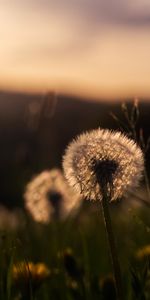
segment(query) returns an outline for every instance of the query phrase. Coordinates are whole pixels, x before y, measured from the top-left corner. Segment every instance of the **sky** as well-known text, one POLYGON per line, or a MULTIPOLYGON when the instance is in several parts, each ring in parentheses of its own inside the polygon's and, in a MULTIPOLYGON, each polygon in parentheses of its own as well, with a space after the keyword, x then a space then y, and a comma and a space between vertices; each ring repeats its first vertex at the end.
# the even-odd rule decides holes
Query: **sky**
POLYGON ((0 38, 1 42, 0 53, 0 89, 33 92, 46 92, 52 90, 56 92, 63 93, 73 94, 85 97, 106 98, 135 97, 150 97, 150 0, 32 0, 0 0, 0 38))

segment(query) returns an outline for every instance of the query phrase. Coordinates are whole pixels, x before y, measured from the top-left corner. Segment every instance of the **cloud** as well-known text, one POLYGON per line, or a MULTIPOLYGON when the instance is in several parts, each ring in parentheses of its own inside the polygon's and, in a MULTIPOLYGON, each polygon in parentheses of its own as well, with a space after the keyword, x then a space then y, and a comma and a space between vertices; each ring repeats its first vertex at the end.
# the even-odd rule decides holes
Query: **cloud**
POLYGON ((92 39, 92 35, 89 30, 86 32, 86 25, 82 20, 73 19, 71 14, 68 14, 68 12, 62 13, 61 9, 55 12, 55 8, 47 10, 45 7, 42 11, 39 7, 36 11, 33 9, 34 3, 26 3, 25 7, 19 5, 16 0, 13 6, 8 6, 6 2, 0 10, 0 31, 3 42, 2 46, 0 50, 0 55, 7 57, 7 62, 17 61, 36 60, 41 57, 44 61, 48 59, 62 59, 65 57, 72 59, 72 56, 80 54, 90 47, 92 39), (32 5, 32 9, 28 9, 32 5))
POLYGON ((51 54, 55 59, 59 54, 60 58, 67 54, 68 58, 73 55, 73 53, 83 52, 91 48, 94 41, 102 36, 106 28, 119 27, 126 28, 130 27, 136 29, 148 27, 150 26, 150 4, 149 0, 91 0, 25 0, 1 0, 0 5, 0 26, 1 35, 8 50, 11 48, 11 52, 13 55, 13 48, 18 58, 22 58, 26 51, 26 57, 34 53, 34 55, 38 57, 42 51, 46 58, 51 54))
POLYGON ((1 42, 0 54, 1 76, 0 83, 6 84, 8 82, 17 86, 27 85, 29 87, 35 86, 40 89, 52 86, 63 86, 68 87, 70 83, 70 89, 76 85, 78 88, 85 87, 86 92, 92 90, 100 92, 105 89, 108 93, 108 85, 110 88, 110 93, 119 89, 131 88, 133 90, 138 88, 149 89, 149 73, 150 67, 149 60, 150 44, 149 40, 150 20, 150 3, 145 0, 69 0, 0 0, 0 30, 1 42))
POLYGON ((52 11, 56 15, 60 16, 60 13, 66 17, 72 16, 76 22, 81 22, 93 27, 98 25, 105 24, 118 24, 124 26, 150 26, 150 4, 149 0, 101 0, 54 0, 28 0, 24 1, 16 0, 5 0, 5 6, 7 2, 11 6, 16 8, 21 9, 31 10, 35 12, 40 11, 42 15, 42 13, 46 13, 51 15, 52 11))

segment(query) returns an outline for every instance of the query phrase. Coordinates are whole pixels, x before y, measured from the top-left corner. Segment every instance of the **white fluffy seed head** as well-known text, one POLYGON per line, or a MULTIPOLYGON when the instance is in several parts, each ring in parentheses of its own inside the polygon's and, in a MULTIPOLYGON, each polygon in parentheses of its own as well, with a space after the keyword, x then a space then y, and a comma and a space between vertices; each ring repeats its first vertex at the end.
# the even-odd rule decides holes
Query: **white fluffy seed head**
POLYGON ((111 187, 111 201, 121 198, 126 192, 138 186, 144 167, 144 161, 143 154, 141 150, 134 141, 128 138, 123 134, 119 132, 115 132, 99 128, 80 135, 74 140, 70 144, 66 150, 63 160, 63 166, 65 175, 70 185, 75 188, 76 191, 83 195, 85 198, 93 200, 102 199, 103 190, 104 186, 108 191, 111 187))
POLYGON ((25 202, 25 206, 35 221, 43 223, 49 223, 51 220, 56 218, 63 219, 69 215, 69 214, 74 212, 79 206, 81 202, 79 197, 68 185, 62 173, 59 169, 54 169, 50 171, 44 171, 38 175, 34 178, 27 184, 26 189, 24 196, 25 202))

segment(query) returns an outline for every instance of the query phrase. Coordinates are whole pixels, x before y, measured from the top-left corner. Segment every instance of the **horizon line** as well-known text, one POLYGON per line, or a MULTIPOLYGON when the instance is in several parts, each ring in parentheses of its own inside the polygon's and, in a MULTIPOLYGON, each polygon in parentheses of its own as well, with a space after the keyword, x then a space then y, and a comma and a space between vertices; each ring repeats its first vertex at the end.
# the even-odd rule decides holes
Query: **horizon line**
POLYGON ((150 101, 150 95, 141 95, 139 96, 131 94, 111 96, 104 95, 103 93, 98 95, 94 95, 93 96, 91 92, 89 96, 85 93, 70 91, 63 90, 61 91, 57 91, 57 89, 49 89, 41 91, 35 89, 21 88, 4 88, 0 86, 0 95, 1 93, 8 94, 14 94, 18 95, 20 94, 30 96, 40 96, 45 97, 49 95, 52 96, 52 95, 58 97, 65 97, 69 98, 69 97, 78 99, 79 100, 88 101, 92 102, 91 101, 99 102, 97 101, 106 101, 110 102, 113 101, 117 102, 126 101, 131 101, 137 99, 140 101, 150 101))

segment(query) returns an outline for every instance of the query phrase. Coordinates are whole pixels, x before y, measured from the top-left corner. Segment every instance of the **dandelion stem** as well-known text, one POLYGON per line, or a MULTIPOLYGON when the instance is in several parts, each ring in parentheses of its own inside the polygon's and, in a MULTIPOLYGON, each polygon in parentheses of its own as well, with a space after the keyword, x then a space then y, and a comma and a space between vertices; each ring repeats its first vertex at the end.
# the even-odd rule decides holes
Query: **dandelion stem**
POLYGON ((145 166, 144 173, 145 183, 147 191, 148 197, 150 200, 150 189, 148 176, 147 171, 145 166))
POLYGON ((117 252, 116 247, 114 236, 113 232, 112 227, 111 219, 108 204, 108 200, 109 198, 106 193, 103 193, 103 196, 102 201, 101 201, 103 214, 105 227, 108 241, 112 263, 115 281, 116 290, 117 298, 119 300, 123 300, 122 283, 121 273, 119 261, 117 252))

